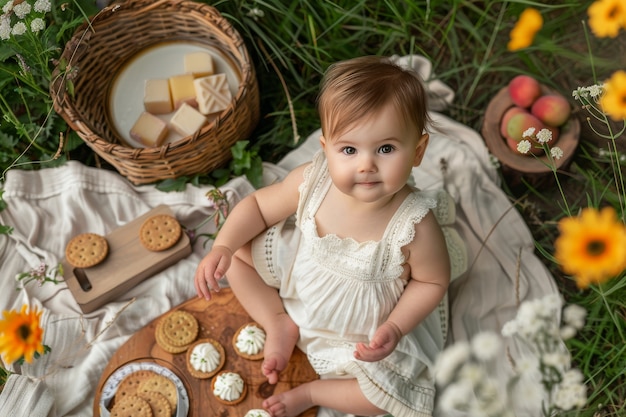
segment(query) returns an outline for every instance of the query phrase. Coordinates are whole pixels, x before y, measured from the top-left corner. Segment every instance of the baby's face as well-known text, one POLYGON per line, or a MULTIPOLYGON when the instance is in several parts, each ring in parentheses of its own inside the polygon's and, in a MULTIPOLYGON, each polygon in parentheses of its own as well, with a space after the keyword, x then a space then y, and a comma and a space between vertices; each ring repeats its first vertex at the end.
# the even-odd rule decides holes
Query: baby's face
POLYGON ((359 201, 370 203, 380 201, 390 197, 405 186, 413 167, 420 164, 429 135, 423 135, 412 126, 408 126, 392 105, 388 104, 381 111, 361 120, 339 137, 327 138, 322 137, 321 142, 328 161, 329 172, 335 186, 343 193, 359 201))

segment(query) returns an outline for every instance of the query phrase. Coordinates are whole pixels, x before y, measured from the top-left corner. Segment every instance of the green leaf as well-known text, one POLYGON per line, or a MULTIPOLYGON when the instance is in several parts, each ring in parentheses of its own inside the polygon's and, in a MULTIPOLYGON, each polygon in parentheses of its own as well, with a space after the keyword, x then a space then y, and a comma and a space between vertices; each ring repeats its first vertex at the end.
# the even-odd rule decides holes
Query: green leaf
POLYGON ((189 177, 185 176, 178 177, 180 178, 162 180, 156 184, 156 188, 161 191, 167 192, 176 191, 184 191, 186 187, 187 182, 189 181, 189 177))

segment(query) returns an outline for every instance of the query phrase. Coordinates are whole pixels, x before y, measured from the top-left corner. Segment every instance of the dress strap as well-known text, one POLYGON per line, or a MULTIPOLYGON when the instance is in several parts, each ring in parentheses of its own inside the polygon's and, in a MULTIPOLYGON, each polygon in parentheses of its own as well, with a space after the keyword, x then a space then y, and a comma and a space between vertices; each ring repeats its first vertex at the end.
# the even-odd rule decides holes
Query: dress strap
POLYGON ((305 179, 299 188, 300 194, 298 207, 296 215, 297 226, 300 226, 305 219, 314 217, 314 216, 324 199, 327 193, 330 188, 331 182, 327 167, 327 163, 324 152, 320 149, 314 156, 310 165, 306 167, 303 175, 305 179))

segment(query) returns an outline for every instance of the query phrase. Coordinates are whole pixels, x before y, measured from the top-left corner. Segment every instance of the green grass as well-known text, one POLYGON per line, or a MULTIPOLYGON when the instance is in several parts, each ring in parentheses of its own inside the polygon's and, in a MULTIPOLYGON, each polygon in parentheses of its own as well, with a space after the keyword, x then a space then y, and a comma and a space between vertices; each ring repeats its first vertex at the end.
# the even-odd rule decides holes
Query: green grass
MULTIPOLYGON (((322 74, 331 62, 362 55, 393 55, 420 54, 432 61, 434 74, 456 92, 455 100, 445 114, 480 132, 485 109, 490 99, 516 74, 529 74, 569 98, 573 89, 605 79, 616 69, 626 69, 626 36, 623 31, 618 39, 586 39, 583 23, 590 1, 564 0, 556 2, 512 1, 433 0, 429 1, 354 0, 250 0, 208 1, 229 19, 243 36, 256 68, 261 96, 261 121, 250 139, 250 148, 265 160, 274 162, 296 146, 319 126, 314 103, 322 74), (507 52, 508 33, 522 10, 529 6, 535 7, 543 14, 545 23, 532 46, 517 53, 507 52), (253 7, 263 12, 263 16, 250 16, 253 7)), ((577 415, 586 417, 623 416, 626 396, 626 305, 626 278, 616 279, 605 285, 584 291, 578 290, 553 261, 553 243, 557 235, 556 222, 566 213, 553 178, 509 187, 505 178, 503 186, 526 220, 535 236, 537 252, 553 273, 566 300, 589 310, 588 323, 575 339, 568 342, 575 365, 584 372, 589 390, 589 404, 577 415)), ((598 152, 598 146, 606 148, 606 143, 583 136, 582 144, 569 169, 558 173, 558 178, 565 191, 568 206, 575 212, 582 207, 610 204, 618 208, 624 204, 624 195, 614 184, 614 169, 607 158, 598 152)), ((26 149, 24 134, 31 135, 49 104, 43 101, 26 120, 27 132, 19 131, 3 118, 0 132, 0 167, 3 171, 26 149)), ((66 127, 53 113, 42 136, 20 159, 20 163, 48 159, 58 147, 58 133, 66 127)), ((0 57, 3 62, 0 81, 10 109, 23 111, 18 90, 5 90, 4 86, 14 84, 17 65, 1 47, 0 57)), ((59 160, 41 166, 46 166, 72 158, 94 164, 92 151, 70 134, 59 160)), ((61 46, 69 38, 72 19, 67 19, 65 30, 54 38, 61 46)), ((75 7, 73 18, 80 18, 80 11, 75 7)), ((577 114, 584 121, 584 111, 578 109, 577 114)), ((22 168, 39 168, 37 163, 22 168)))

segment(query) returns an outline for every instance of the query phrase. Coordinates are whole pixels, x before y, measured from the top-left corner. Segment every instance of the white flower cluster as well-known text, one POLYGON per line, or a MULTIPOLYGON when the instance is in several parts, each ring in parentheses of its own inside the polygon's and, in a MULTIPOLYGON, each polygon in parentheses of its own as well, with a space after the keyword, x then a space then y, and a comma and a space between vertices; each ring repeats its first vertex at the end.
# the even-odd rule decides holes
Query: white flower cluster
POLYGON ((439 386, 445 386, 445 390, 440 395, 438 405, 444 414, 457 410, 467 411, 469 415, 499 416, 506 417, 512 416, 506 401, 507 397, 502 385, 488 372, 489 364, 496 356, 503 354, 503 348, 501 338, 495 333, 486 331, 476 334, 469 343, 463 341, 456 343, 445 350, 438 356, 435 366, 435 380, 439 386))
MULTIPOLYGON (((536 128, 530 127, 521 134, 524 139, 517 143, 517 151, 522 154, 526 154, 531 151, 532 146, 531 139, 535 139, 539 144, 545 144, 551 142, 553 137, 551 130, 544 128, 535 134, 536 128)), ((550 149, 550 153, 551 157, 558 160, 563 157, 564 153, 561 148, 555 146, 550 149)))
POLYGON ((445 413, 457 410, 473 415, 506 417, 514 415, 516 409, 527 409, 542 410, 545 416, 555 415, 559 412, 581 407, 586 403, 586 387, 583 383, 583 377, 579 370, 570 368, 570 356, 562 340, 573 337, 584 325, 587 311, 576 305, 569 305, 562 310, 563 327, 557 322, 563 301, 559 295, 549 295, 544 298, 526 301, 521 304, 515 319, 506 323, 502 329, 502 336, 514 338, 530 349, 519 359, 515 359, 514 373, 505 384, 493 377, 496 370, 495 358, 505 354, 501 337, 492 332, 482 332, 475 335, 470 342, 460 341, 447 348, 438 356, 435 366, 435 381, 441 389, 437 406, 445 413))
POLYGON ((0 40, 8 40, 13 36, 17 37, 25 34, 30 29, 31 32, 36 33, 45 29, 46 25, 43 18, 45 14, 51 10, 51 4, 50 0, 36 0, 33 5, 26 0, 16 4, 13 0, 9 0, 2 8, 3 13, 0 17, 0 40))
POLYGON ((582 101, 586 101, 590 98, 596 100, 602 95, 605 89, 605 84, 597 84, 590 86, 583 87, 579 87, 572 92, 572 96, 577 100, 582 101))

